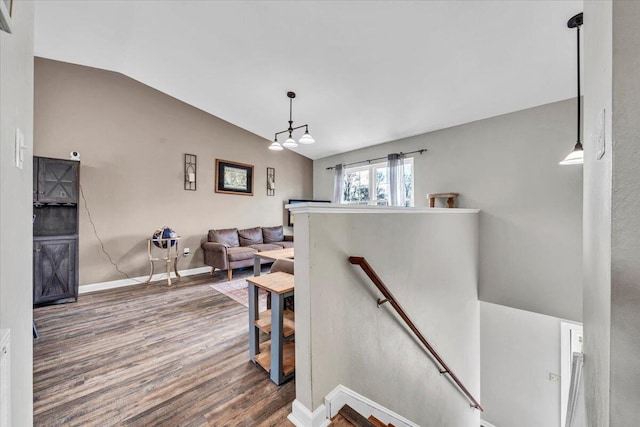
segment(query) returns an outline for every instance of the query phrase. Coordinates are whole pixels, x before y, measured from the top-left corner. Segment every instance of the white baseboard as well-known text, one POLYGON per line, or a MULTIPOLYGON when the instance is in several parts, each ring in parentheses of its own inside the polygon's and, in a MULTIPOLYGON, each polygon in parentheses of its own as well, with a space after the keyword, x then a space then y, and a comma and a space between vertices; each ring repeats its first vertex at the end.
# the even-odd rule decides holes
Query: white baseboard
POLYGON ((480 426, 483 427, 496 427, 496 426, 486 421, 482 420, 481 419, 480 426))
POLYGON ((362 415, 367 418, 371 415, 386 424, 392 424, 397 427, 419 427, 418 425, 371 400, 342 385, 338 385, 334 390, 329 393, 325 399, 325 405, 327 409, 327 417, 330 419, 335 416, 342 407, 346 404, 362 415))
POLYGON ((288 419, 297 427, 327 427, 330 423, 330 419, 326 418, 327 411, 324 404, 322 405, 312 412, 296 399, 293 401, 292 408, 292 413, 288 415, 288 419))
MULTIPOLYGON (((83 285, 79 287, 79 294, 82 294, 127 286, 145 284, 149 276, 140 276, 132 278, 116 280, 112 281, 83 285)), ((205 266, 206 267, 201 267, 179 271, 181 276, 187 276, 211 272, 211 267, 205 266)), ((152 276, 152 281, 163 280, 167 279, 167 273, 159 273, 152 276)), ((176 278, 175 273, 171 273, 171 278, 176 278)))

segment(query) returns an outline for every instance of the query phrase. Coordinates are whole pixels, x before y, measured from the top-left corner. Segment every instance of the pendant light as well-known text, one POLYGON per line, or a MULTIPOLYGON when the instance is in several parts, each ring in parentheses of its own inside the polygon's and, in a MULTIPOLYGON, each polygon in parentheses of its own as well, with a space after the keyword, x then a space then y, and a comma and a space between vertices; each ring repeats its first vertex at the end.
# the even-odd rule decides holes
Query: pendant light
POLYGON ((293 148, 298 147, 298 143, 306 145, 315 143, 315 140, 309 133, 307 124, 295 127, 293 127, 292 112, 292 101, 296 96, 295 92, 287 92, 287 96, 290 100, 290 110, 289 127, 285 130, 275 133, 274 139, 273 143, 269 146, 269 150, 280 151, 284 148, 293 148), (305 127, 305 132, 300 139, 296 142, 292 135, 295 130, 305 127), (278 135, 283 133, 288 133, 288 138, 281 145, 278 141, 278 135))
POLYGON ((584 164, 584 152, 581 140, 581 101, 580 78, 580 28, 583 23, 583 13, 579 13, 570 19, 566 25, 570 28, 576 28, 577 32, 577 113, 577 141, 573 150, 566 156, 564 160, 558 164, 562 165, 584 164))

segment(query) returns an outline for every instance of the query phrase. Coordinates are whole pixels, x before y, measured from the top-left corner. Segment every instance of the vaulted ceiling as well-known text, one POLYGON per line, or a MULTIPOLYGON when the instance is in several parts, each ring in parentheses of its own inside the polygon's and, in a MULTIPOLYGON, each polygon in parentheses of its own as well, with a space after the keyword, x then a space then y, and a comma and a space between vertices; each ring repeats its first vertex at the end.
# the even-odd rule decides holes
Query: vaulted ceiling
POLYGON ((294 126, 307 123, 317 143, 294 150, 313 159, 569 98, 576 96, 576 32, 567 28, 567 19, 582 10, 582 1, 326 1, 303 2, 285 1, 47 1, 36 2, 35 55, 119 72, 265 138, 265 151, 276 132, 288 127, 289 106, 286 92, 293 89, 297 94, 293 107, 294 126))

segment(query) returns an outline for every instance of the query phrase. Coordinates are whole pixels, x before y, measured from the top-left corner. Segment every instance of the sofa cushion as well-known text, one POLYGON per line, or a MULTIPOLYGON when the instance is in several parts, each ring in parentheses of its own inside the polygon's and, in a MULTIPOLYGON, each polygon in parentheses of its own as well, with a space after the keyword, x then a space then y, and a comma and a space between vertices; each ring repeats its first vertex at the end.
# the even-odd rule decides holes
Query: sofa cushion
POLYGON ((279 250, 284 249, 280 246, 275 244, 269 244, 263 243, 265 244, 253 244, 248 247, 255 249, 260 252, 276 250, 279 250))
POLYGON ((284 240, 283 226, 276 226, 272 227, 262 227, 262 231, 263 239, 264 243, 280 242, 284 240))
POLYGON ((231 262, 244 260, 253 258, 254 254, 258 251, 256 249, 248 247, 230 247, 227 251, 228 260, 231 262))
POLYGON ((246 229, 238 230, 238 234, 239 238, 240 246, 248 246, 254 244, 262 244, 263 240, 261 227, 257 227, 253 228, 246 229))
POLYGON ((278 241, 280 242, 275 242, 272 244, 277 245, 284 249, 289 248, 294 248, 294 242, 290 241, 278 241))
POLYGON ((209 230, 208 239, 211 242, 215 242, 224 244, 228 247, 236 247, 240 246, 238 235, 238 231, 236 227, 231 229, 209 230))

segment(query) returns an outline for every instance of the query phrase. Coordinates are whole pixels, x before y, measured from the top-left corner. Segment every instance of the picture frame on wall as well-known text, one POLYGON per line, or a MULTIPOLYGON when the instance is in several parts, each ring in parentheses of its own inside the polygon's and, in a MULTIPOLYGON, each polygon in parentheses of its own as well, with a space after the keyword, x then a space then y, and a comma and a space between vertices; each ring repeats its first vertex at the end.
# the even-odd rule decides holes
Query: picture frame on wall
POLYGON ((13 6, 14 0, 0 0, 0 30, 4 31, 8 33, 12 33, 12 24, 13 6))
POLYGON ((217 193, 253 196, 253 165, 224 160, 220 159, 216 159, 215 174, 215 192, 217 193))

